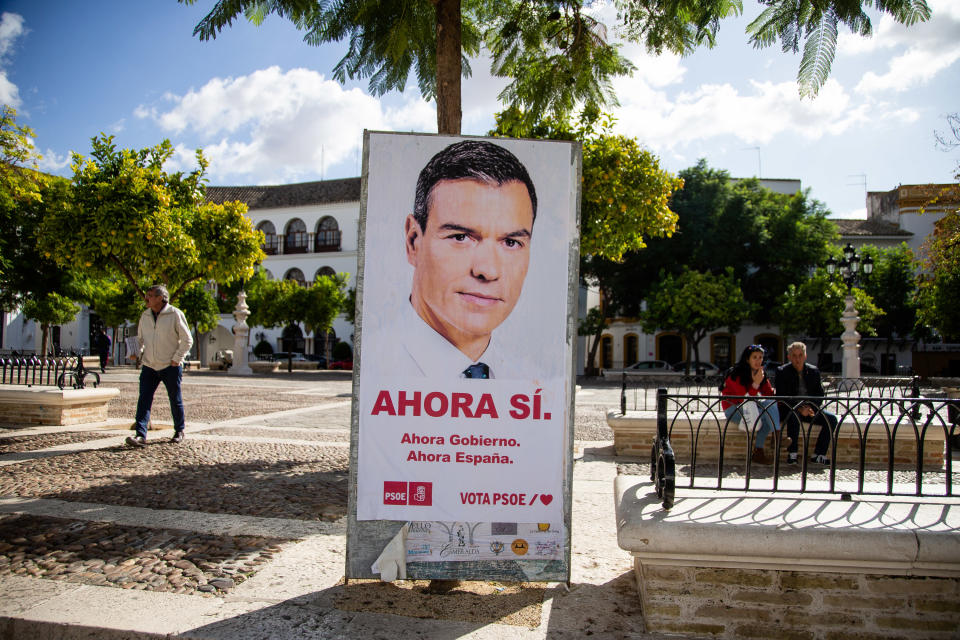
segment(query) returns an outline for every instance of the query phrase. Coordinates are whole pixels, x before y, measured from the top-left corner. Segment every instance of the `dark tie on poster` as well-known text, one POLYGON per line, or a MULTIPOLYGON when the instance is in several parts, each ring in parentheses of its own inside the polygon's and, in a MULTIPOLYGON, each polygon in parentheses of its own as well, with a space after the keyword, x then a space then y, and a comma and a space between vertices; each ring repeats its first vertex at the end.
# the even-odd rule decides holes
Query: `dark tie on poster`
POLYGON ((490 370, 487 364, 480 362, 467 367, 464 371, 463 374, 465 378, 490 379, 490 370))

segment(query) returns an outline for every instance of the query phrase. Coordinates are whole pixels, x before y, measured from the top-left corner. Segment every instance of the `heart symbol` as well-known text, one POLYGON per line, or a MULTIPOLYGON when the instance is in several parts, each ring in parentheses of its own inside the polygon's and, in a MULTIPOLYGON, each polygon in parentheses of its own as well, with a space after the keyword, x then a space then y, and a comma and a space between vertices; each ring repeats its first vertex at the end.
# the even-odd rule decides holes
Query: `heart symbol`
POLYGON ((553 497, 552 495, 543 494, 539 497, 544 505, 549 505, 552 501, 553 497))

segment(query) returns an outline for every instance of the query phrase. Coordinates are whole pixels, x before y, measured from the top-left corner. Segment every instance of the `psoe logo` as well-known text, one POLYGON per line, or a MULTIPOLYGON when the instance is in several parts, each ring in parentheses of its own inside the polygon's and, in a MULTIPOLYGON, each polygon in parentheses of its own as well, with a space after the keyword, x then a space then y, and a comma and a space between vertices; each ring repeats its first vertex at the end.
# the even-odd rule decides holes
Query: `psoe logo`
POLYGON ((412 482, 384 481, 383 504, 390 505, 432 506, 432 482, 412 482))
POLYGON ((408 503, 407 496, 407 482, 384 481, 383 504, 388 505, 405 505, 408 503))
POLYGON ((416 506, 432 506, 432 482, 421 482, 411 481, 409 484, 409 504, 416 506))

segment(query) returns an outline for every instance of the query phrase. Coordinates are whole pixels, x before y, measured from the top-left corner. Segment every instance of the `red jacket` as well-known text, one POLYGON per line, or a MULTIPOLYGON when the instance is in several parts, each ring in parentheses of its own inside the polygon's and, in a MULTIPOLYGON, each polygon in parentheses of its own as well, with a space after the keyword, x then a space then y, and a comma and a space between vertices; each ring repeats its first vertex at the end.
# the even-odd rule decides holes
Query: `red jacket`
MULTIPOLYGON (((721 394, 725 396, 756 396, 758 395, 771 396, 775 395, 775 391, 765 374, 759 389, 754 389, 752 384, 745 388, 733 374, 726 378, 721 394)), ((743 401, 735 401, 721 400, 721 407, 725 411, 732 406, 740 405, 743 401)))

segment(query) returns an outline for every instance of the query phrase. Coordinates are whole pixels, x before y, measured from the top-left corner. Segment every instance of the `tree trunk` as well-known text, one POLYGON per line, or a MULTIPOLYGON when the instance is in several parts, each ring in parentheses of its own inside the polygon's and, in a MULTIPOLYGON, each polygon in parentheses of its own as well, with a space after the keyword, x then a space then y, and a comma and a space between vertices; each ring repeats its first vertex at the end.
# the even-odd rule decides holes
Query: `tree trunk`
POLYGON ((41 335, 42 335, 40 352, 39 357, 44 358, 47 354, 47 341, 49 329, 49 323, 41 323, 41 335))
POLYGON ((706 334, 702 334, 698 337, 692 334, 688 338, 688 345, 692 348, 693 356, 692 360, 688 358, 687 372, 692 365, 694 368, 694 374, 699 374, 698 367, 701 360, 699 353, 699 343, 706 334))
POLYGON ((437 94, 436 98, 438 133, 459 135, 461 131, 461 79, 462 75, 461 52, 461 0, 435 0, 436 20, 436 37, 437 94))
POLYGON ((601 325, 598 331, 592 336, 593 340, 588 353, 588 358, 586 374, 589 376, 594 376, 598 374, 598 369, 595 365, 595 361, 597 350, 601 342, 602 334, 605 326, 601 325))

